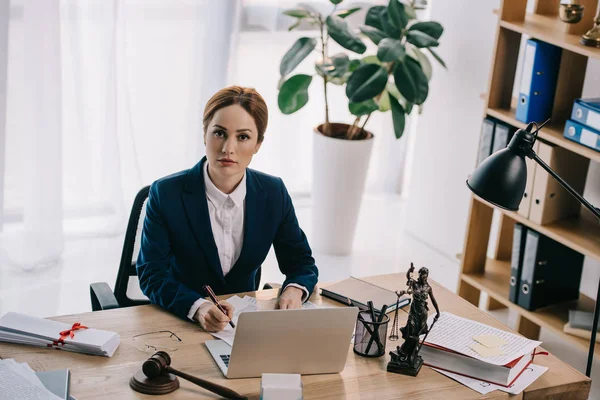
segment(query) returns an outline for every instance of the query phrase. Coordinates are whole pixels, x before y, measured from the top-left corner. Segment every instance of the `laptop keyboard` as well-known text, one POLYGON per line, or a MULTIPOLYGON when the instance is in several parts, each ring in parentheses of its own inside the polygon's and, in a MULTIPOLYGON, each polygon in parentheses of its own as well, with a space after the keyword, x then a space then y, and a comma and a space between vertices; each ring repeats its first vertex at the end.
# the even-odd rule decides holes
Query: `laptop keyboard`
POLYGON ((224 363, 226 367, 227 366, 228 367, 230 359, 230 355, 220 355, 220 357, 224 363))

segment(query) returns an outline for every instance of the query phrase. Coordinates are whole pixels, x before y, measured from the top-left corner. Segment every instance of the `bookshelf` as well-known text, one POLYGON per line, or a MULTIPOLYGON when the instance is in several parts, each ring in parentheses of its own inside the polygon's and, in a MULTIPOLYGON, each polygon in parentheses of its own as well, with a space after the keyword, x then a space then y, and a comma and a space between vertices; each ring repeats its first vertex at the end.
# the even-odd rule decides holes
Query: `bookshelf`
MULTIPOLYGON (((540 225, 514 212, 499 209, 472 194, 471 198, 463 251, 461 255, 461 270, 457 293, 462 297, 478 307, 481 291, 488 294, 488 310, 507 308, 516 311, 518 316, 517 331, 532 339, 538 339, 541 327, 550 330, 566 341, 585 349, 589 348, 589 340, 563 333, 563 327, 568 321, 568 309, 594 311, 595 300, 580 293, 579 301, 554 305, 530 312, 509 300, 510 264, 514 224, 519 222, 587 256, 600 261, 600 224, 586 210, 582 210, 581 215, 544 225, 540 225), (494 210, 500 213, 499 233, 492 259, 487 256, 488 245, 494 210)), ((585 7, 584 18, 579 24, 567 25, 558 18, 558 0, 536 0, 533 13, 526 13, 527 0, 503 0, 497 13, 499 17, 494 46, 494 53, 486 99, 487 103, 483 117, 490 116, 521 129, 526 125, 516 119, 515 100, 512 93, 521 39, 523 35, 553 44, 563 48, 550 124, 539 133, 539 139, 559 146, 595 162, 600 162, 600 153, 563 138, 563 131, 566 120, 570 117, 573 101, 581 96, 588 58, 600 59, 600 50, 579 44, 579 39, 593 24, 592 20, 596 13, 598 0, 580 0, 585 7)), ((595 356, 600 358, 600 346, 595 346, 595 356)))

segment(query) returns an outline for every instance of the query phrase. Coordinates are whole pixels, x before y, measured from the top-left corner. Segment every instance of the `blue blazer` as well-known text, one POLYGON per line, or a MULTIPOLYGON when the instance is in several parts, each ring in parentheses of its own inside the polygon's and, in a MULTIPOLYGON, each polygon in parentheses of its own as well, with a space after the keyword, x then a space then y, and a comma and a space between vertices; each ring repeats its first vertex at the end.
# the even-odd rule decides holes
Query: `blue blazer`
POLYGON ((293 282, 306 287, 311 294, 318 279, 318 271, 305 235, 299 226, 291 199, 281 179, 250 169, 246 169, 247 192, 245 202, 243 246, 239 258, 227 275, 223 274, 210 222, 203 173, 204 158, 191 169, 158 180, 151 185, 147 205, 137 266, 140 288, 151 301, 169 310, 182 318, 186 318, 191 306, 198 298, 207 296, 201 287, 208 283, 217 295, 255 290, 255 276, 273 244, 281 272, 287 276, 282 288, 293 282))

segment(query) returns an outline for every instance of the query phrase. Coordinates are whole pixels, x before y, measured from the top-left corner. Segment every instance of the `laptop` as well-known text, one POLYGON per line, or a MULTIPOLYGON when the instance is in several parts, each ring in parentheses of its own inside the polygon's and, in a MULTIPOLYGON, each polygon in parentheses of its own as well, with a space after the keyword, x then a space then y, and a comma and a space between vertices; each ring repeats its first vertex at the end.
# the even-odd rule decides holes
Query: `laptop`
POLYGON ((261 311, 241 313, 238 320, 233 345, 233 347, 221 340, 209 340, 204 343, 226 378, 240 378, 259 377, 264 373, 316 374, 337 373, 344 369, 358 313, 358 307, 327 308, 261 311))

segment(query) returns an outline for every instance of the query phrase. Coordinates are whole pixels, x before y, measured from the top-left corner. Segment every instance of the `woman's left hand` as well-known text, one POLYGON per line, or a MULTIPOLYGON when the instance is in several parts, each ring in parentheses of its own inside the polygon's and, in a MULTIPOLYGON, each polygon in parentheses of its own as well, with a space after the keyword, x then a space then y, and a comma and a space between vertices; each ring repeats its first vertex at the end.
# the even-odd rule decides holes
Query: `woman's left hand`
POLYGON ((278 308, 283 310, 284 309, 296 309, 301 308, 302 304, 302 298, 304 294, 303 290, 292 286, 288 286, 283 292, 280 296, 278 300, 278 308))

